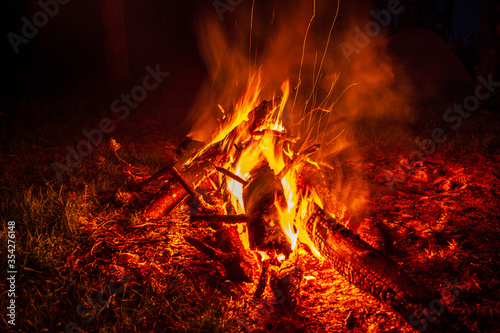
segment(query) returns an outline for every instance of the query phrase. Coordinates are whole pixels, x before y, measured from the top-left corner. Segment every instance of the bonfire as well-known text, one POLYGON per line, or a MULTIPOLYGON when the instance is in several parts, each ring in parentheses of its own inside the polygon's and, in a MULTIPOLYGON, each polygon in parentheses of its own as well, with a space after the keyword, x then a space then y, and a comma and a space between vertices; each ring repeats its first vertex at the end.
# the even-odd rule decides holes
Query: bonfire
MULTIPOLYGON (((196 138, 205 124, 203 116, 186 141, 172 149, 176 154, 174 160, 157 173, 134 186, 133 192, 138 193, 156 183, 161 185, 139 214, 138 223, 132 228, 164 227, 158 221, 166 217, 177 226, 175 246, 183 249, 182 261, 193 276, 201 276, 200 281, 211 281, 211 285, 225 284, 224 290, 244 300, 245 305, 232 318, 237 320, 240 330, 248 332, 263 332, 274 326, 273 330, 278 332, 282 319, 292 315, 301 317, 299 330, 308 331, 308 315, 304 309, 322 306, 314 311, 315 315, 370 303, 375 308, 381 309, 378 313, 406 323, 387 328, 395 330, 410 329, 421 332, 466 332, 470 330, 447 308, 455 299, 444 301, 442 295, 417 282, 398 264, 387 256, 380 244, 385 242, 382 236, 368 243, 370 237, 360 237, 356 232, 352 208, 337 190, 339 167, 334 162, 340 146, 346 146, 346 128, 339 124, 335 110, 344 93, 354 84, 335 94, 333 90, 339 74, 331 76, 330 88, 320 100, 316 95, 327 45, 322 58, 316 56, 312 87, 305 99, 298 93, 302 87, 302 60, 297 82, 283 81, 270 98, 264 98, 264 92, 275 79, 266 77, 273 74, 266 65, 246 67, 244 78, 237 89, 219 87, 230 102, 217 105, 218 126, 205 143, 196 138), (230 97, 226 95, 242 91, 241 95, 230 97)), ((215 31, 215 36, 204 38, 214 54, 229 53, 230 61, 241 58, 231 53, 215 31)), ((342 321, 329 314, 332 331, 347 330, 354 327, 351 311, 342 321)), ((380 232, 375 221, 368 234, 375 236, 380 232)), ((242 66, 234 65, 228 68, 238 73, 242 66)), ((215 59, 216 67, 220 71, 221 59, 215 59)), ((227 80, 226 85, 236 84, 234 80, 227 80)), ((365 320, 376 322, 372 317, 365 320)), ((115 201, 119 193, 114 193, 115 201)))

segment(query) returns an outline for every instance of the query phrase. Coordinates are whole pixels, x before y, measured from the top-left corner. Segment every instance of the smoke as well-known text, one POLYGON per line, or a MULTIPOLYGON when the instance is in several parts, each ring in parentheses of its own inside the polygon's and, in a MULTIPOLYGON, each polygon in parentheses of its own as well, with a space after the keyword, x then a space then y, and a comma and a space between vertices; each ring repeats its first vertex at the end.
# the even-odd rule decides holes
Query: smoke
MULTIPOLYGON (((362 158, 360 143, 376 139, 386 140, 404 133, 406 125, 413 119, 408 102, 411 98, 411 90, 398 78, 394 59, 387 51, 387 39, 381 25, 377 31, 375 17, 370 11, 377 13, 384 9, 372 8, 370 1, 340 2, 323 0, 313 1, 245 1, 230 12, 226 12, 222 23, 216 13, 202 12, 196 21, 200 50, 210 75, 198 96, 191 113, 191 121, 196 120, 189 135, 194 139, 209 142, 218 125, 217 118, 224 117, 217 105, 230 114, 234 105, 248 88, 249 77, 259 73, 262 79, 261 100, 269 100, 282 93, 279 88, 289 79, 291 89, 285 112, 285 125, 294 134, 301 137, 294 150, 300 151, 316 143, 323 145, 315 158, 335 167, 336 180, 332 186, 354 215, 362 216, 369 190, 363 179, 362 158)), ((385 15, 386 20, 392 17, 385 15)))

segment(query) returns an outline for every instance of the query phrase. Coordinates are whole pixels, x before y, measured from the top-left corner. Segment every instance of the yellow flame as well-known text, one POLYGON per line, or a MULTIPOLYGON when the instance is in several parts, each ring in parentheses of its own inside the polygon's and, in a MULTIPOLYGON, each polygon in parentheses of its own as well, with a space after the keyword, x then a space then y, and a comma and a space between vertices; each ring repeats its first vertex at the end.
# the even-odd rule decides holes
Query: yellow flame
MULTIPOLYGON (((379 52, 365 52, 367 59, 360 56, 359 61, 353 63, 353 71, 346 74, 364 78, 358 88, 363 88, 364 96, 385 96, 363 99, 352 92, 350 79, 340 79, 338 71, 345 71, 340 62, 329 52, 333 25, 337 18, 339 8, 324 0, 316 9, 316 1, 297 2, 296 10, 282 11, 274 7, 272 21, 276 31, 267 24, 254 24, 253 8, 256 3, 252 3, 252 16, 244 15, 236 20, 238 27, 233 34, 226 31, 217 19, 200 20, 199 39, 201 54, 206 63, 209 76, 194 107, 196 122, 190 133, 191 137, 208 143, 189 163, 215 144, 226 156, 225 162, 220 166, 249 182, 251 172, 263 163, 267 163, 283 186, 284 202, 281 197, 275 203, 277 218, 293 249, 297 249, 298 242, 307 244, 316 256, 321 257, 313 245, 304 226, 316 205, 323 207, 322 196, 315 192, 313 186, 301 183, 304 164, 324 170, 324 166, 334 154, 351 147, 350 121, 357 125, 363 110, 380 110, 371 113, 372 119, 382 119, 383 112, 394 99, 386 98, 385 91, 391 80, 384 79, 389 69, 380 71, 379 66, 371 66, 380 59, 383 65, 387 64, 385 57, 375 56, 379 52), (252 121, 256 116, 252 111, 264 100, 270 100, 265 118, 257 124, 252 121), (382 83, 377 90, 385 94, 372 94, 369 88, 376 83, 382 83), (322 150, 317 153, 307 149, 316 145, 322 150), (340 94, 332 92, 337 83, 341 86, 340 94), (322 25, 326 18, 332 23, 329 29, 322 25), (275 98, 278 93, 276 87, 280 87, 281 100, 275 98), (214 105, 218 105, 220 112, 213 113, 214 105), (333 106, 338 104, 336 112, 332 112, 333 106), (214 118, 219 117, 219 128, 214 118)), ((224 193, 229 195, 228 203, 225 207, 227 212, 246 213, 243 197, 244 185, 229 177, 221 174, 220 178, 224 193)), ((351 207, 361 208, 364 200, 355 198, 357 185, 347 184, 349 193, 339 186, 334 189, 343 194, 351 207)), ((270 2, 262 2, 265 10, 270 2)), ((261 23, 269 22, 264 15, 261 23)))
MULTIPOLYGON (((299 240, 308 245, 318 254, 302 226, 304 220, 308 218, 314 202, 322 206, 319 196, 313 191, 309 190, 304 192, 298 185, 298 175, 300 171, 300 165, 293 166, 284 176, 280 173, 286 166, 286 159, 290 160, 297 156, 292 150, 276 137, 278 133, 287 134, 283 121, 286 103, 290 93, 289 81, 284 82, 281 89, 283 96, 280 103, 269 105, 270 110, 259 128, 251 129, 252 124, 248 121, 250 112, 256 107, 260 97, 260 75, 255 75, 248 83, 249 89, 234 107, 233 113, 214 136, 211 144, 221 142, 223 150, 227 152, 230 158, 224 167, 244 180, 249 180, 250 172, 262 162, 266 161, 275 175, 280 175, 286 201, 286 207, 282 207, 277 199, 274 204, 278 212, 279 222, 283 232, 289 239, 292 250, 296 249, 299 240), (257 136, 252 136, 251 130, 259 132, 257 136)), ((226 188, 230 194, 232 204, 237 214, 245 214, 245 210, 243 198, 244 185, 234 179, 226 177, 226 188)))

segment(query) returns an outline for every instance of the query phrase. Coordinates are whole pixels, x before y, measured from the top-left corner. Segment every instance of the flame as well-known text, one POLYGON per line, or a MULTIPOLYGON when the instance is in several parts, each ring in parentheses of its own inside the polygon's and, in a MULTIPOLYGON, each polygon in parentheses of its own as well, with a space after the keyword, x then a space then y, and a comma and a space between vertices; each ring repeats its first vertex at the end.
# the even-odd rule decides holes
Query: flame
MULTIPOLYGON (((316 203, 322 206, 321 201, 313 189, 306 191, 298 185, 298 176, 300 172, 300 164, 293 166, 285 173, 287 166, 291 164, 297 156, 288 145, 279 140, 279 135, 289 135, 283 122, 286 104, 290 93, 290 84, 286 80, 281 87, 282 97, 279 102, 270 102, 266 107, 269 111, 256 129, 252 127, 253 123, 250 118, 254 121, 259 115, 249 115, 257 106, 261 98, 260 73, 256 73, 248 82, 249 88, 235 105, 233 112, 220 127, 207 147, 217 143, 221 143, 221 148, 229 157, 223 167, 246 181, 250 181, 250 173, 263 162, 267 162, 276 177, 280 177, 286 202, 285 208, 279 204, 279 200, 275 200, 280 225, 284 234, 288 237, 292 250, 296 249, 299 239, 299 234, 306 234, 301 225, 308 217, 313 206, 312 203, 316 203)), ((240 181, 221 175, 221 182, 226 184, 225 190, 229 193, 231 204, 237 214, 246 214, 243 197, 244 185, 240 181)), ((300 241, 308 244, 317 255, 318 253, 307 236, 300 236, 300 241)))
MULTIPOLYGON (((299 43, 295 43, 290 39, 294 34, 281 35, 273 49, 280 58, 272 56, 259 67, 245 71, 245 65, 248 61, 238 49, 230 47, 219 26, 213 22, 209 22, 201 29, 202 37, 200 41, 206 57, 212 81, 225 80, 218 85, 214 83, 213 87, 220 92, 217 103, 218 111, 222 116, 219 125, 205 149, 198 152, 188 163, 204 153, 206 149, 216 144, 228 157, 222 167, 245 181, 250 181, 251 172, 265 162, 282 184, 285 203, 275 200, 278 221, 284 234, 288 237, 292 250, 296 249, 299 242, 305 243, 318 255, 303 226, 315 204, 323 205, 313 188, 298 184, 303 163, 310 163, 296 152, 303 146, 324 137, 325 133, 320 134, 319 120, 314 119, 318 113, 314 110, 307 111, 294 107, 302 102, 296 97, 301 80, 299 72, 299 82, 295 87, 294 99, 290 98, 291 94, 290 79, 285 77, 290 71, 291 64, 283 63, 281 57, 288 48, 286 44, 300 46, 294 49, 296 57, 304 61, 304 49, 307 38, 299 43), (271 99, 265 96, 281 77, 280 90, 272 92, 271 99), (234 95, 241 91, 241 97, 235 102, 229 103, 230 96, 234 95), (278 45, 284 45, 284 49, 274 49, 278 45), (271 100, 267 104, 258 104, 265 100, 271 100), (302 139, 296 148, 292 146, 302 139), (293 130, 293 134, 288 132, 298 123, 293 130), (228 62, 228 66, 224 69, 224 62, 228 62), (262 109, 254 111, 260 105, 262 109)), ((220 174, 220 184, 225 184, 223 191, 228 194, 232 208, 226 207, 227 213, 245 214, 244 185, 241 181, 220 174)), ((207 131, 205 121, 201 119, 192 130, 191 135, 197 135, 202 131, 207 131)), ((304 28, 303 33, 308 34, 311 19, 302 17, 298 10, 300 20, 304 28)), ((214 99, 213 95, 201 101, 205 104, 214 99)), ((315 6, 309 10, 316 11, 315 6)))
MULTIPOLYGON (((340 20, 340 32, 332 30, 338 16, 340 2, 311 0, 298 2, 288 6, 279 6, 273 2, 244 2, 222 24, 217 17, 203 16, 198 21, 200 50, 207 66, 209 77, 192 109, 197 120, 189 134, 192 138, 209 143, 206 149, 216 144, 226 157, 220 166, 238 176, 239 180, 220 174, 220 182, 228 203, 225 207, 228 214, 246 214, 244 198, 245 182, 251 182, 252 171, 266 163, 282 185, 283 195, 275 199, 276 219, 294 251, 300 243, 308 245, 314 254, 320 257, 303 226, 317 205, 332 212, 342 212, 345 204, 351 212, 362 212, 365 204, 365 185, 359 176, 363 170, 337 170, 341 181, 331 181, 329 190, 339 196, 339 205, 303 181, 304 165, 320 170, 331 169, 340 154, 357 157, 354 135, 365 128, 357 129, 361 119, 366 119, 370 125, 372 119, 381 119, 391 104, 398 106, 402 100, 395 97, 399 91, 390 90, 393 75, 389 57, 385 53, 383 43, 372 43, 360 54, 353 55, 351 64, 346 63, 345 55, 333 46, 333 39, 353 41, 351 22, 340 20), (253 111, 260 105, 264 114, 260 115, 253 111), (362 91, 361 95, 354 94, 353 90, 362 91), (359 80, 359 84, 352 82, 352 78, 359 80), (339 69, 344 73, 340 78, 339 69)), ((353 11, 357 11, 357 5, 345 3, 353 11)), ((203 149, 193 159, 204 153, 203 149)), ((361 26, 358 21, 353 26, 361 26)))
POLYGON ((259 251, 259 253, 261 256, 261 261, 264 261, 269 259, 269 258, 268 254, 264 251, 259 251))

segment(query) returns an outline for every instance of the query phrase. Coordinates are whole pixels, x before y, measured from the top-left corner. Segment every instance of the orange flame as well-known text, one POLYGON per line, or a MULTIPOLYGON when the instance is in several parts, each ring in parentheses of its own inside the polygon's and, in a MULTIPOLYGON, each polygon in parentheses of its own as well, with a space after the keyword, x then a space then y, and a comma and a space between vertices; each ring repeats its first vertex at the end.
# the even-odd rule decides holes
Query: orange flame
MULTIPOLYGON (((296 157, 289 147, 277 141, 276 134, 288 135, 282 120, 285 113, 285 106, 289 96, 290 88, 288 81, 282 84, 282 101, 276 105, 272 104, 269 111, 261 125, 257 128, 251 129, 252 124, 249 120, 249 114, 256 107, 260 97, 260 76, 259 72, 248 81, 249 88, 235 106, 233 113, 219 129, 208 146, 217 143, 221 143, 222 150, 228 153, 229 159, 223 167, 248 182, 252 170, 265 161, 276 176, 280 176, 286 200, 286 208, 281 207, 276 199, 276 206, 280 225, 284 233, 290 240, 292 251, 296 249, 300 233, 305 234, 301 224, 308 218, 313 202, 322 205, 321 201, 314 190, 304 192, 297 184, 297 180, 300 169, 300 164, 292 167, 282 176, 282 171, 292 162, 290 157, 296 157), (260 132, 258 138, 251 134, 256 132, 260 132), (237 147, 245 147, 241 149, 237 147)), ((232 205, 237 214, 245 214, 245 210, 243 198, 243 191, 244 185, 237 180, 227 177, 225 181, 227 191, 230 195, 232 205)), ((305 235, 300 237, 300 241, 307 244, 318 254, 309 238, 305 235)))
POLYGON ((259 253, 261 256, 261 261, 264 261, 269 259, 269 258, 268 254, 264 251, 259 251, 259 253))
MULTIPOLYGON (((366 52, 356 57, 351 65, 347 66, 343 55, 336 54, 331 44, 333 37, 350 40, 352 30, 344 20, 345 38, 331 32, 339 11, 340 1, 301 1, 294 6, 277 6, 271 2, 253 3, 250 13, 244 10, 246 3, 231 15, 234 19, 225 29, 217 19, 200 18, 200 47, 210 76, 193 107, 197 120, 189 135, 201 141, 210 141, 207 148, 217 143, 228 159, 220 166, 248 182, 252 171, 263 163, 267 163, 283 187, 284 203, 275 200, 278 221, 294 251, 299 243, 307 244, 317 256, 321 257, 313 245, 304 227, 315 205, 332 205, 331 200, 316 192, 312 185, 302 184, 303 165, 320 169, 336 160, 339 152, 355 153, 353 134, 361 116, 379 120, 387 105, 396 100, 383 95, 388 89, 391 65, 383 73, 373 72, 382 63, 387 64, 389 60, 384 55, 382 47, 373 47, 381 52, 366 52), (270 100, 265 118, 258 122, 258 128, 254 128, 253 111, 264 100, 270 100), (364 99, 352 93, 350 77, 361 78, 360 86, 368 92, 361 96, 374 97, 364 99), (375 86, 382 82, 380 93, 370 94, 368 82, 375 86), (348 75, 341 78, 336 71, 343 66, 348 75), (318 144, 318 152, 304 152, 318 144), (264 7, 257 11, 254 23, 254 5, 264 7), (220 117, 217 128, 214 116, 220 117), (276 93, 282 97, 278 103, 276 93), (264 13, 272 13, 271 19, 264 13), (331 24, 327 30, 324 23, 331 24), (341 86, 337 92, 337 84, 341 86)), ((343 180, 332 185, 342 201, 352 210, 362 211, 364 203, 360 190, 363 184, 343 180)), ((220 175, 221 184, 225 184, 223 189, 229 196, 229 203, 237 214, 245 214, 244 185, 240 181, 220 175)), ((353 11, 359 5, 352 4, 353 11)), ((193 159, 202 154, 203 149, 193 159)), ((341 211, 335 207, 331 211, 341 211)))

